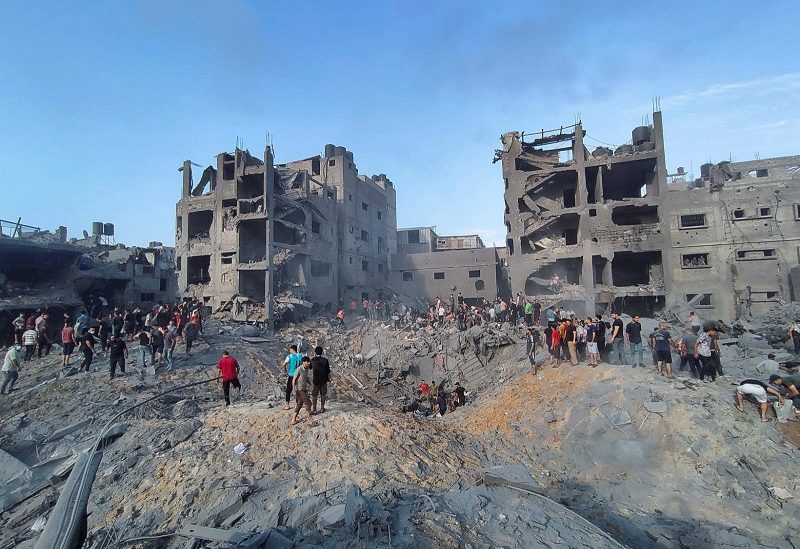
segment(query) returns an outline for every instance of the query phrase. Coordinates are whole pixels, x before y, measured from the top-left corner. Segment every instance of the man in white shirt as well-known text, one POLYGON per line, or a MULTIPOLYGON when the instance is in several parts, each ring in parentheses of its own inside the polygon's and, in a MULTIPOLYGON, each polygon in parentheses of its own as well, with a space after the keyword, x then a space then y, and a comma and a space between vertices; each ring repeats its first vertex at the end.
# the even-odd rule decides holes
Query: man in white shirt
POLYGON ((5 356, 2 368, 2 372, 5 376, 1 387, 0 385, 0 395, 10 394, 18 377, 18 373, 21 369, 20 362, 20 356, 21 346, 18 344, 9 349, 5 356), (6 393, 6 389, 8 389, 8 393, 6 393))

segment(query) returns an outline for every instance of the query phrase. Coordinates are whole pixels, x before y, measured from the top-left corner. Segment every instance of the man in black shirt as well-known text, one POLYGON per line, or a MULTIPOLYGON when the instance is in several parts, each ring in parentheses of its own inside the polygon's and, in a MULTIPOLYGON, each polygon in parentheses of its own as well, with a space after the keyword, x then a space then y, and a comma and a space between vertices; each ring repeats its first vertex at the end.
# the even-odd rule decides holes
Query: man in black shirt
POLYGON ((327 387, 330 377, 330 367, 328 359, 322 355, 324 351, 320 345, 315 348, 315 356, 311 358, 312 378, 312 414, 317 414, 317 398, 320 397, 320 408, 319 413, 325 413, 325 404, 327 396, 327 387))
POLYGON ((605 321, 603 321, 601 313, 596 315, 597 320, 596 325, 597 332, 596 339, 598 346, 598 353, 600 361, 604 361, 607 360, 606 337, 607 325, 605 321))
POLYGON ((127 347, 124 339, 119 335, 112 334, 109 346, 110 350, 109 354, 110 358, 110 378, 114 379, 117 366, 119 366, 121 374, 125 374, 125 364, 128 357, 127 347))
POLYGON ((612 320, 611 329, 612 331, 610 341, 612 349, 611 359, 611 363, 622 365, 625 363, 624 348, 624 344, 623 323, 617 313, 612 313, 611 316, 612 320))
POLYGON ((573 367, 578 364, 577 347, 577 320, 567 321, 565 336, 570 361, 573 367))
POLYGON ((643 353, 641 333, 642 328, 639 315, 634 315, 632 322, 628 323, 625 329, 627 339, 630 346, 630 350, 633 364, 633 368, 640 367, 644 367, 643 360, 643 353))
POLYGON ((456 382, 454 392, 456 394, 458 406, 464 406, 466 401, 465 398, 465 389, 461 386, 459 382, 456 382))

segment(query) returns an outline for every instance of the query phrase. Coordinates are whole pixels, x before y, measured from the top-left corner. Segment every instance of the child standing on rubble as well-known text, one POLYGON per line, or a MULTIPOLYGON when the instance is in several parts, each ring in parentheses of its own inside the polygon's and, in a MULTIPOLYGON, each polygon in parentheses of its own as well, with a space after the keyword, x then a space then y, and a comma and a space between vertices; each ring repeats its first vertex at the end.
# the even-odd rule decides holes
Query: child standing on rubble
POLYGON ((299 414, 301 409, 305 406, 309 420, 312 415, 311 400, 308 394, 309 384, 309 371, 311 368, 311 359, 306 356, 302 356, 300 367, 297 367, 294 375, 292 381, 295 388, 296 402, 294 414, 292 420, 292 425, 296 425, 299 421, 299 414))
POLYGON ((292 344, 289 348, 289 353, 283 361, 283 368, 287 377, 285 394, 286 406, 286 410, 290 410, 290 403, 294 381, 293 382, 298 367, 300 367, 303 356, 298 351, 297 345, 292 344))

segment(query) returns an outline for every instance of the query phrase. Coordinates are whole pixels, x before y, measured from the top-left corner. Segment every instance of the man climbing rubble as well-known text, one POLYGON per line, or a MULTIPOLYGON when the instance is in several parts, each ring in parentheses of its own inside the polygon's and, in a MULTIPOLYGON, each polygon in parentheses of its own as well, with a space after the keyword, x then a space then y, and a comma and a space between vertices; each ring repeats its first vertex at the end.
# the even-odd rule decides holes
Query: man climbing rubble
POLYGON ((317 401, 319 396, 320 404, 319 414, 326 412, 325 405, 327 397, 327 388, 330 377, 330 365, 328 359, 323 356, 324 350, 322 346, 316 346, 314 351, 315 355, 311 358, 312 378, 312 414, 317 414, 317 401))
POLYGON ((9 394, 13 389, 15 383, 21 370, 21 365, 20 354, 22 347, 19 343, 15 343, 5 354, 2 371, 4 377, 2 385, 0 388, 0 395, 9 394), (7 388, 9 392, 5 392, 7 388))
POLYGON ((231 402, 230 397, 230 386, 232 385, 237 391, 237 398, 241 392, 241 384, 238 378, 238 374, 240 368, 237 360, 231 356, 227 350, 222 352, 222 357, 219 361, 217 367, 222 381, 223 395, 225 401, 225 405, 229 406, 231 402))
POLYGON ((283 362, 283 367, 285 374, 287 377, 285 389, 286 410, 290 410, 290 403, 292 394, 294 379, 297 369, 300 365, 303 357, 298 351, 297 345, 292 344, 288 349, 289 353, 285 358, 283 362))
POLYGON ((311 368, 311 360, 308 356, 303 356, 299 367, 297 367, 292 379, 292 383, 295 390, 296 403, 293 417, 292 418, 292 425, 299 423, 299 413, 305 405, 308 419, 312 417, 311 402, 308 394, 309 384, 309 371, 311 368))
POLYGON ((79 372, 84 372, 89 373, 92 361, 95 355, 97 354, 96 347, 97 342, 95 336, 96 327, 91 327, 89 329, 81 340, 81 349, 84 357, 79 369, 79 372))
MULTIPOLYGON (((736 407, 739 411, 744 412, 744 395, 752 396, 758 403, 762 422, 767 422, 771 421, 766 417, 767 407, 767 395, 768 393, 778 397, 779 404, 783 404, 784 398, 778 390, 761 381, 752 379, 744 379, 738 386, 736 390, 736 407)), ((774 373, 769 379, 769 383, 776 383, 781 381, 781 377, 774 373)))

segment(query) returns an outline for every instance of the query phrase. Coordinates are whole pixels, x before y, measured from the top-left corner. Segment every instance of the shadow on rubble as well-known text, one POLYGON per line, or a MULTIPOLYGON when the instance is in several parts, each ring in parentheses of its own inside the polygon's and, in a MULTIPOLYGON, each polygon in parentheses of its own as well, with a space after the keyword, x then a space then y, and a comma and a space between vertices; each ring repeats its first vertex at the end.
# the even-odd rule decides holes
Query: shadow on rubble
POLYGON ((599 499, 592 486, 571 480, 565 480, 560 486, 558 493, 551 495, 557 502, 580 515, 627 547, 674 547, 691 548, 714 547, 745 547, 749 546, 774 547, 793 547, 787 540, 767 540, 745 530, 712 522, 689 518, 696 514, 687 498, 685 512, 687 516, 680 518, 670 517, 658 511, 651 513, 622 504, 614 505, 599 499))

